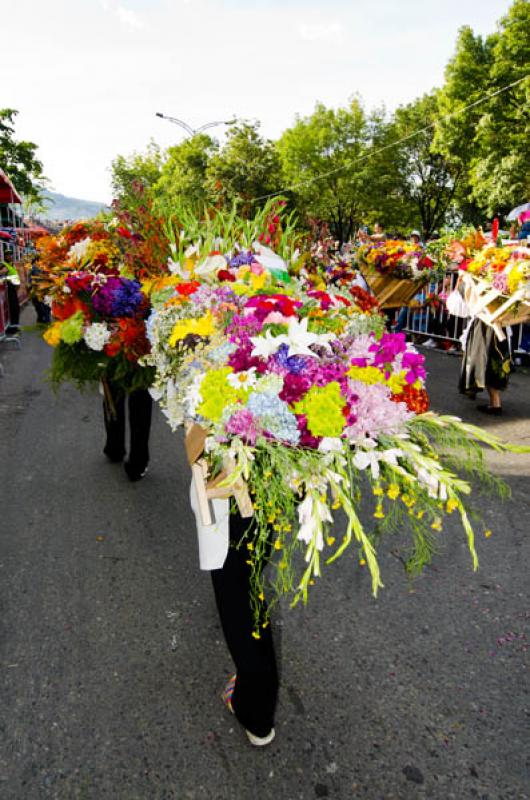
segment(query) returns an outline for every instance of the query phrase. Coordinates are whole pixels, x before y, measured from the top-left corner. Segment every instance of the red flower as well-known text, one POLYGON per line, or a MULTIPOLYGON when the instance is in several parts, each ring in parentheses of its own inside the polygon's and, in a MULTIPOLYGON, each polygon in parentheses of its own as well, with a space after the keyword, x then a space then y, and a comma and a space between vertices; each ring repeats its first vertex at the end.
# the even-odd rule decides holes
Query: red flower
POLYGON ((225 269, 220 269, 217 274, 217 278, 221 281, 228 281, 233 282, 237 279, 236 278, 231 272, 225 269))
POLYGON ((52 316, 57 320, 64 321, 70 317, 78 311, 82 311, 84 315, 89 316, 89 310, 85 303, 83 303, 77 296, 62 302, 54 301, 52 304, 52 316))
POLYGON ((406 385, 401 393, 397 394, 392 394, 390 399, 395 402, 405 402, 409 410, 417 414, 425 413, 429 408, 430 403, 428 395, 425 389, 417 389, 410 385, 406 385))
POLYGON ((188 282, 182 283, 176 286, 177 293, 183 296, 188 296, 194 293, 200 286, 200 282, 196 281, 192 281, 188 282))
POLYGON ((119 340, 114 340, 104 345, 104 351, 107 356, 112 357, 117 355, 121 348, 121 344, 119 340))

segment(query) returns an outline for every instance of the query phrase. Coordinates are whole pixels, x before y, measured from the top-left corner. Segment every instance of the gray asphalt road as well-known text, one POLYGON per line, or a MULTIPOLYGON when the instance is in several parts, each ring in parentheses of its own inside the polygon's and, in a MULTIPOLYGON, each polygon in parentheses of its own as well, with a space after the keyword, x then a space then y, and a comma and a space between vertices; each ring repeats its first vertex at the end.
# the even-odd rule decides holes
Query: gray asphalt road
MULTIPOLYGON (((376 601, 371 597, 368 578, 353 556, 330 568, 305 609, 280 608, 275 621, 282 661, 282 682, 275 743, 263 751, 252 750, 234 720, 224 711, 219 696, 231 666, 218 625, 208 573, 199 573, 191 513, 187 501, 188 472, 179 440, 155 414, 150 472, 138 485, 127 482, 121 467, 108 464, 102 455, 103 428, 99 397, 66 388, 55 398, 41 378, 50 358, 48 348, 34 333, 25 333, 20 353, 0 346, 5 375, 0 381, 1 505, 0 575, 2 695, 0 717, 0 796, 2 800, 263 800, 308 800, 315 798, 523 800, 530 797, 528 645, 529 459, 494 458, 493 469, 506 475, 514 494, 510 504, 483 501, 491 538, 479 538, 480 572, 473 574, 462 533, 448 525, 443 550, 425 575, 410 586, 388 544, 380 553, 385 587, 376 601)), ((478 422, 475 406, 455 393, 458 358, 430 352, 430 390, 436 407, 478 422)), ((528 394, 530 376, 518 372, 506 397, 506 415, 491 426, 513 439, 530 443, 528 394)))

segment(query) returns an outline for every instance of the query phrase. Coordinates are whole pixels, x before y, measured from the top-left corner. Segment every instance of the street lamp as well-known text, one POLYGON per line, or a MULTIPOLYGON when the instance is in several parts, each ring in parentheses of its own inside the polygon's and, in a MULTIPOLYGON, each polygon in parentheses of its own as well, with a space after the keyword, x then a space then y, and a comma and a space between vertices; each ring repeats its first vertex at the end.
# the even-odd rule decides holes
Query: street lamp
POLYGON ((234 119, 225 121, 214 121, 206 123, 196 129, 192 128, 189 124, 177 118, 165 115, 159 112, 156 112, 156 116, 169 121, 182 127, 189 136, 193 136, 208 129, 218 125, 229 125, 233 124, 238 120, 234 119))

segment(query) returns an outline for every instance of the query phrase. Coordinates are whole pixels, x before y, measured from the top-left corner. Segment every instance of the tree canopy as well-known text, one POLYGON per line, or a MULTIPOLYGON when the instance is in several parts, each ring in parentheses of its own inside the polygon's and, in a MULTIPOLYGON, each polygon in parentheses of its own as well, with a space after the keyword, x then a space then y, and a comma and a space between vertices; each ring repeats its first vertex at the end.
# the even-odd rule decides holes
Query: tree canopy
POLYGON ((37 157, 38 146, 33 142, 15 139, 15 118, 18 113, 15 109, 5 108, 0 110, 0 166, 10 178, 17 190, 23 195, 25 199, 35 203, 41 201, 46 180, 43 171, 43 164, 37 157))

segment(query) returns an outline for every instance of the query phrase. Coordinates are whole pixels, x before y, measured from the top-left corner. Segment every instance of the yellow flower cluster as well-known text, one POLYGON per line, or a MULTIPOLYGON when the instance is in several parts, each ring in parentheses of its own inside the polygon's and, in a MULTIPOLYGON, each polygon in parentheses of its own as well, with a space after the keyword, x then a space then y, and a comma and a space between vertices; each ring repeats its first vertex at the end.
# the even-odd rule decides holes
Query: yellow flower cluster
POLYGON ((176 343, 182 340, 189 335, 196 335, 206 337, 214 333, 215 329, 214 320, 211 312, 207 312, 203 317, 180 320, 176 323, 169 338, 169 345, 174 348, 176 343))
MULTIPOLYGON (((386 378, 384 373, 376 367, 370 366, 363 367, 357 366, 351 366, 347 373, 350 378, 357 380, 369 385, 380 383, 388 386, 393 394, 400 394, 406 384, 405 371, 393 374, 386 378)), ((416 388, 422 388, 420 382, 416 388)))

